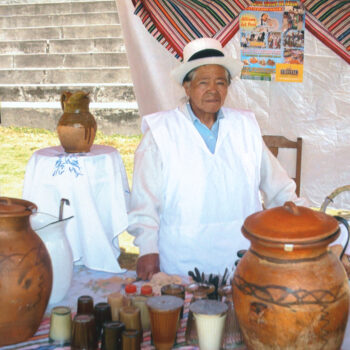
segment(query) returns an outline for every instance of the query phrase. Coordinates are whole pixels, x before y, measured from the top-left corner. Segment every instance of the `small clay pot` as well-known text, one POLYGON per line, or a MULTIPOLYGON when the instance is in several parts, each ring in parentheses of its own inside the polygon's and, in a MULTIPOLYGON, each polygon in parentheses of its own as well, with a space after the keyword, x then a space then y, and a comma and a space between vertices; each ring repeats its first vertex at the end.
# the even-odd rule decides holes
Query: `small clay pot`
POLYGON ((90 100, 88 96, 89 94, 82 91, 78 91, 73 93, 66 91, 61 94, 61 103, 63 114, 59 120, 57 127, 57 131, 60 142, 66 153, 78 153, 89 152, 94 141, 97 129, 97 125, 94 116, 90 113, 89 108, 90 100))

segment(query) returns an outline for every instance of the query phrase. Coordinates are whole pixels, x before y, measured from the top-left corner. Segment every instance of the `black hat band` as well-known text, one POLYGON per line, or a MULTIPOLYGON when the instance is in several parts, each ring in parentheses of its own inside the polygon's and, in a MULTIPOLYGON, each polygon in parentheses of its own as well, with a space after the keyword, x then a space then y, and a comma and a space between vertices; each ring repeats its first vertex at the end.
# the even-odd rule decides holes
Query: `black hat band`
POLYGON ((213 57, 221 57, 225 55, 220 51, 215 49, 205 49, 200 51, 199 51, 192 55, 188 60, 188 62, 191 61, 202 58, 213 57))

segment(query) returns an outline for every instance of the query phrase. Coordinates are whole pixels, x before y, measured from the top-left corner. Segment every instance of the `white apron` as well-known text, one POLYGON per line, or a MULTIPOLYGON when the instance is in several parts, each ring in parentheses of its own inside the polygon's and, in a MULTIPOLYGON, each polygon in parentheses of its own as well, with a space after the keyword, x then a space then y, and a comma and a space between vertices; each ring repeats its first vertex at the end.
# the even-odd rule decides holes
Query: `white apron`
POLYGON ((226 267, 232 270, 238 249, 248 249, 249 241, 241 234, 241 227, 245 218, 249 215, 261 209, 259 195, 260 169, 262 150, 260 130, 253 113, 223 108, 224 118, 220 120, 219 132, 215 153, 211 153, 191 121, 178 109, 146 116, 143 121, 143 129, 150 129, 161 154, 164 177, 164 181, 158 245, 159 246, 161 270, 169 274, 187 275, 188 271, 197 267, 201 272, 208 273, 222 274, 226 267))

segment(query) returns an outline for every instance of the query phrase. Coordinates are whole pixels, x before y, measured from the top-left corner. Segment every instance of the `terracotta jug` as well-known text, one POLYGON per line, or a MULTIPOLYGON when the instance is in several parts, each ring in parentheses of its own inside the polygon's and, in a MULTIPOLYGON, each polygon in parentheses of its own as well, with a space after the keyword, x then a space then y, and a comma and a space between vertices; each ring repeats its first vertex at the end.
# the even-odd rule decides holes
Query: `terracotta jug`
POLYGON ((89 152, 94 141, 97 129, 97 125, 94 117, 89 111, 89 106, 90 100, 88 96, 89 94, 82 91, 78 91, 74 93, 65 90, 61 95, 61 105, 63 110, 63 114, 59 120, 57 127, 57 131, 60 142, 66 153, 76 153, 89 152))
POLYGON ((0 197, 0 314, 0 346, 18 343, 27 340, 36 332, 40 324, 49 300, 52 286, 52 268, 49 255, 43 242, 30 226, 30 215, 37 210, 36 205, 28 201, 14 198, 0 197))
POLYGON ((349 288, 346 273, 338 257, 326 247, 339 236, 340 232, 337 220, 326 214, 296 205, 287 201, 284 206, 254 213, 246 219, 242 228, 243 235, 251 241, 251 246, 237 265, 233 280, 233 298, 237 316, 245 344, 249 350, 308 350, 323 349, 336 350, 341 348, 347 322, 349 306, 349 288))

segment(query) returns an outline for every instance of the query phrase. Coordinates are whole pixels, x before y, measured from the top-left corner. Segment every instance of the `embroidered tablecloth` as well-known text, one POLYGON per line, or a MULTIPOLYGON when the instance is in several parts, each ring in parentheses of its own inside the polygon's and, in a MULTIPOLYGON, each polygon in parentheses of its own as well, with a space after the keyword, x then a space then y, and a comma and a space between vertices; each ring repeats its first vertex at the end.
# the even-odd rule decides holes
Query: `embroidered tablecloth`
POLYGON ((92 146, 90 153, 65 153, 61 146, 47 147, 34 152, 27 165, 24 179, 23 198, 33 202, 38 206, 38 211, 57 216, 59 215, 60 199, 64 198, 69 200, 70 205, 64 207, 64 218, 74 216, 67 222, 66 235, 72 249, 74 261, 78 261, 82 264, 92 269, 117 273, 123 271, 120 267, 117 260, 120 253, 117 236, 127 228, 127 206, 129 195, 129 188, 126 173, 120 154, 115 148, 96 144, 92 146))

